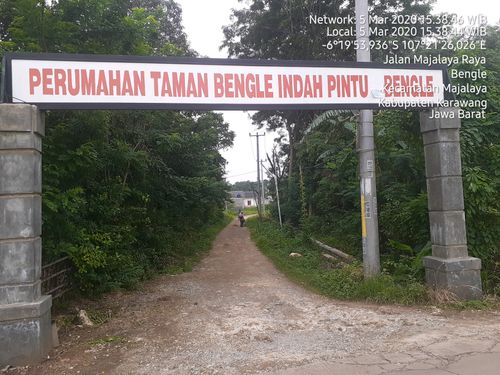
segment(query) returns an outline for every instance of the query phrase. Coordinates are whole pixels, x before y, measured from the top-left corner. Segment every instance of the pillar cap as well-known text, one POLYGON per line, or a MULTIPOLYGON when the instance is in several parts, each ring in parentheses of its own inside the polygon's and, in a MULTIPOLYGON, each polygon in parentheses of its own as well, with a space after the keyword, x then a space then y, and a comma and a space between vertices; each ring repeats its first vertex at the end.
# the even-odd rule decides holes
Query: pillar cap
POLYGON ((45 132, 44 115, 36 106, 27 104, 18 104, 2 103, 0 106, 0 131, 13 132, 33 132, 43 136, 45 132))
POLYGON ((459 108, 451 108, 447 107, 445 108, 437 107, 439 108, 434 108, 429 111, 421 112, 420 115, 420 129, 422 133, 444 129, 459 129, 461 126, 461 122, 459 116, 459 108))

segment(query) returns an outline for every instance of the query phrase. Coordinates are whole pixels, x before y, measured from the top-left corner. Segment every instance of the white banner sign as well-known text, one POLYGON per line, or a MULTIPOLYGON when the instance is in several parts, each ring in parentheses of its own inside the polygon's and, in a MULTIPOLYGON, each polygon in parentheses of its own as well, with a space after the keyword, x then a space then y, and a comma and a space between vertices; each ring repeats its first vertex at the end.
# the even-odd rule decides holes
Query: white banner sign
POLYGON ((427 107, 438 105, 445 97, 444 87, 447 82, 446 71, 443 67, 399 66, 354 63, 338 65, 326 62, 304 61, 266 61, 211 59, 172 59, 148 57, 70 55, 19 55, 11 54, 5 60, 4 101, 16 103, 23 102, 35 104, 42 109, 68 108, 137 109, 144 108, 193 109, 301 109, 352 108, 427 107))

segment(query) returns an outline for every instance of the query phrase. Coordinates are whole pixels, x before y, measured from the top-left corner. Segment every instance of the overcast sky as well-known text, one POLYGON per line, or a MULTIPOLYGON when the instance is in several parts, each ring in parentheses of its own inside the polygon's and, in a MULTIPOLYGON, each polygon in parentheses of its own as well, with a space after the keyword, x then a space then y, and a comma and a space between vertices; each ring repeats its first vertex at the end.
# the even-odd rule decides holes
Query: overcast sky
MULTIPOLYGON (((218 58, 228 57, 226 51, 218 51, 223 39, 222 27, 230 23, 231 8, 237 8, 243 6, 236 0, 218 0, 214 1, 192 0, 175 0, 181 5, 183 12, 183 24, 192 48, 205 57, 218 58)), ((233 148, 222 152, 228 162, 226 178, 232 183, 247 180, 256 180, 256 142, 255 137, 249 138, 249 132, 255 133, 257 129, 252 125, 248 114, 240 111, 223 111, 225 121, 229 123, 231 128, 236 134, 233 148)), ((483 14, 487 15, 489 24, 496 24, 500 19, 500 0, 437 0, 435 7, 436 12, 446 11, 456 13, 460 15, 470 15, 483 14)), ((271 151, 275 134, 267 134, 261 138, 261 159, 265 158, 265 153, 271 151)))

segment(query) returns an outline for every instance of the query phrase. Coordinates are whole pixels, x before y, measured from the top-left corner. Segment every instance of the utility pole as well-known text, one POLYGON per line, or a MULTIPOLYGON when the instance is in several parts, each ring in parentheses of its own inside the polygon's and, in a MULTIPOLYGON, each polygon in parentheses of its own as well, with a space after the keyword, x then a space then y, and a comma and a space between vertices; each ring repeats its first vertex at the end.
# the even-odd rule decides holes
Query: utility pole
MULTIPOLYGON (((249 133, 250 138, 251 137, 256 137, 257 142, 257 191, 261 188, 260 179, 260 165, 259 144, 259 137, 263 136, 266 134, 264 133, 260 134, 257 132, 254 134, 249 133)), ((259 218, 262 218, 261 194, 259 192, 257 195, 258 201, 257 203, 258 209, 259 218)))
MULTIPOLYGON (((364 275, 367 278, 378 275, 380 270, 378 220, 376 186, 375 165, 375 150, 373 120, 373 110, 360 110, 359 115, 358 138, 358 145, 360 176, 361 210, 362 236, 364 275)), ((357 62, 371 62, 369 39, 369 29, 368 0, 355 0, 356 28, 356 38, 358 43, 357 54, 357 62)))
POLYGON ((281 228, 283 227, 282 220, 280 205, 279 192, 277 177, 274 173, 273 175, 275 184, 277 200, 278 213, 279 217, 280 226, 281 228))
POLYGON ((262 204, 263 209, 262 211, 264 216, 265 214, 266 202, 265 191, 265 187, 264 183, 265 179, 264 177, 264 173, 263 168, 264 170, 264 166, 263 164, 264 160, 262 160, 260 161, 261 171, 261 177, 262 175, 261 184, 261 188, 262 204))
POLYGON ((281 229, 283 227, 282 220, 280 205, 279 192, 277 177, 274 173, 270 172, 267 168, 266 169, 262 163, 262 167, 267 170, 266 171, 272 175, 275 183, 276 195, 277 200, 277 204, 279 219, 281 229))

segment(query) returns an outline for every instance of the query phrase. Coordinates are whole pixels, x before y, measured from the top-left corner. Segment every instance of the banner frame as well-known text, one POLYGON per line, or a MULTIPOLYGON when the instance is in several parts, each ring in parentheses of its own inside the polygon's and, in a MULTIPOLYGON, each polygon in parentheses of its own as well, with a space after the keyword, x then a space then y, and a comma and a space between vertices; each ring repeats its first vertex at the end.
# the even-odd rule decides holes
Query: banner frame
MULTIPOLYGON (((60 53, 14 53, 10 52, 4 54, 2 62, 2 80, 0 90, 0 102, 13 103, 12 92, 12 60, 68 61, 95 62, 147 63, 162 64, 214 65, 292 67, 355 68, 425 70, 441 70, 443 75, 443 90, 450 84, 446 65, 400 64, 386 64, 371 62, 338 62, 322 60, 282 60, 210 58, 121 55, 76 54, 60 53)), ((195 111, 218 110, 317 110, 340 109, 370 109, 401 110, 404 106, 385 107, 378 104, 335 103, 327 104, 255 104, 185 103, 116 103, 102 102, 96 103, 74 102, 70 103, 64 102, 28 102, 42 110, 162 110, 190 110, 195 111)), ((421 110, 427 108, 437 107, 437 104, 430 106, 407 107, 411 110, 421 110)), ((448 91, 444 91, 444 100, 454 99, 454 95, 448 91)))

